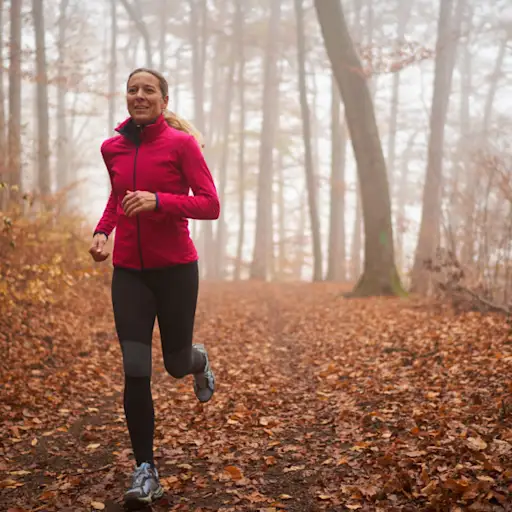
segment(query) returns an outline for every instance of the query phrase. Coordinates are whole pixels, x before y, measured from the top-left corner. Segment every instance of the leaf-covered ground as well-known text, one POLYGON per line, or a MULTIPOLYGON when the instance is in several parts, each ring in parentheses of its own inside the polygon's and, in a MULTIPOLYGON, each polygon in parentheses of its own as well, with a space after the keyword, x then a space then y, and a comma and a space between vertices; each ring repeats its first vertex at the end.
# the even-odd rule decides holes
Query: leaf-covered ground
MULTIPOLYGON (((375 299, 345 300, 337 286, 325 284, 269 284, 248 283, 202 283, 197 319, 196 340, 207 343, 219 386, 213 400, 204 406, 196 402, 190 376, 179 382, 164 374, 158 337, 155 333, 153 387, 156 412, 156 458, 167 493, 153 511, 395 511, 512 511, 512 335, 504 317, 468 313, 456 317, 446 307, 423 304, 414 300, 375 299)), ((91 277, 95 284, 84 284, 85 275, 51 305, 10 304, 0 319, 1 378, 0 427, 0 502, 4 511, 118 511, 133 465, 123 414, 121 360, 110 311, 109 274, 91 277)))

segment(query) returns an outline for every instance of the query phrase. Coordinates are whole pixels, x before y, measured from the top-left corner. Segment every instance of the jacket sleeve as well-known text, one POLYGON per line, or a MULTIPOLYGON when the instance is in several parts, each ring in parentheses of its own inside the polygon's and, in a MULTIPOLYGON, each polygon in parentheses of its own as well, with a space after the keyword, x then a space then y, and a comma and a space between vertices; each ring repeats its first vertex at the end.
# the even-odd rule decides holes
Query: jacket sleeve
POLYGON ((216 188, 211 174, 199 146, 192 137, 186 139, 181 150, 181 161, 182 171, 187 182, 194 196, 159 192, 157 194, 157 210, 173 215, 194 219, 203 220, 213 220, 218 218, 220 214, 220 204, 216 188))
POLYGON ((118 199, 113 187, 112 171, 109 159, 105 149, 105 144, 103 144, 101 148, 102 156, 108 171, 111 185, 111 191, 102 215, 94 231, 94 234, 102 233, 109 237, 113 230, 117 226, 118 216, 117 209, 118 199))

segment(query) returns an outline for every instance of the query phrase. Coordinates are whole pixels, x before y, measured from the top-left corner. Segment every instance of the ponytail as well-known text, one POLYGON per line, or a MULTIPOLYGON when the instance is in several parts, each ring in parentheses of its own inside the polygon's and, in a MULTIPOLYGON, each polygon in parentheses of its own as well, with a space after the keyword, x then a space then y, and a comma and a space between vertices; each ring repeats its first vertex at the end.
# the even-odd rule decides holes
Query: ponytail
POLYGON ((173 128, 182 131, 191 135, 194 137, 201 148, 204 148, 203 136, 193 125, 193 124, 182 118, 173 112, 166 109, 163 113, 164 118, 168 125, 173 128))

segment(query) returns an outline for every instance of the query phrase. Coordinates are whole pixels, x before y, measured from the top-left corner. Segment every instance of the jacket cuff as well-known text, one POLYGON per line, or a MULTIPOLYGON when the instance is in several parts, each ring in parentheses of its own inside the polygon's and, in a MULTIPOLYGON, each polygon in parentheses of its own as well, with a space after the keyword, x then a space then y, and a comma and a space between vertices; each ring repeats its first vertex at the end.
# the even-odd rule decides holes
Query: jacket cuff
POLYGON ((93 236, 93 237, 98 234, 102 234, 106 236, 106 237, 108 241, 109 235, 105 232, 100 230, 98 231, 94 231, 93 236))

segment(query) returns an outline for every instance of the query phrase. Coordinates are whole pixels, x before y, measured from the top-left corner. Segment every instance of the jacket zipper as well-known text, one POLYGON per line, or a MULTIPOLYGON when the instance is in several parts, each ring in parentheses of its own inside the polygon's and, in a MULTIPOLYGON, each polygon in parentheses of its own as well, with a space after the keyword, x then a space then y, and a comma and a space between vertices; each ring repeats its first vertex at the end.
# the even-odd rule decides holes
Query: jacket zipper
MULTIPOLYGON (((140 232, 140 221, 138 213, 136 217, 137 227, 137 235, 139 255, 140 260, 141 270, 144 270, 143 258, 142 253, 142 248, 140 232)), ((134 161, 133 176, 133 192, 137 191, 136 184, 136 167, 139 145, 136 145, 136 149, 134 161)))

